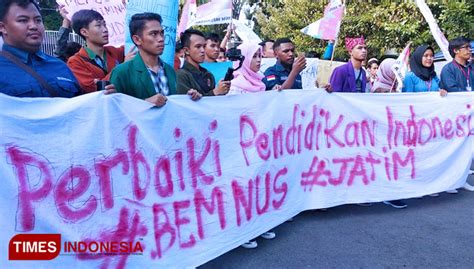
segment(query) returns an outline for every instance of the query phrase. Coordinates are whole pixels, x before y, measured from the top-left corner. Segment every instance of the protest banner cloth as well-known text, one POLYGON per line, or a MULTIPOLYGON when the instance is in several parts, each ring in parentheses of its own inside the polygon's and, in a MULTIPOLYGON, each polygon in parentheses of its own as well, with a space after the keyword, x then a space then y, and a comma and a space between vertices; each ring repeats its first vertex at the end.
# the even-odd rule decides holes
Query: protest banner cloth
POLYGON ((372 202, 417 197, 460 187, 465 183, 471 160, 471 139, 473 122, 472 93, 451 93, 443 99, 437 93, 383 94, 329 93, 319 90, 291 90, 206 98, 194 102, 186 95, 170 96, 166 105, 161 108, 153 107, 147 102, 120 94, 105 95, 99 92, 70 99, 54 98, 16 98, 0 94, 0 177, 3 181, 0 199, 1 230, 0 262, 3 268, 20 268, 32 265, 31 261, 7 260, 7 254, 18 259, 26 252, 35 252, 24 245, 24 240, 33 236, 46 236, 51 244, 52 260, 34 262, 35 268, 181 268, 198 266, 269 230, 302 211, 353 203, 372 202))
POLYGON ((197 6, 196 1, 194 0, 187 0, 183 8, 183 13, 182 13, 178 28, 178 34, 182 33, 187 29, 195 25, 206 25, 221 24, 230 23, 232 20, 232 0, 212 0, 204 4, 197 6))
POLYGON ((84 1, 62 0, 55 0, 60 5, 64 5, 68 13, 67 17, 70 21, 73 15, 73 14, 80 10, 85 9, 91 9, 95 10, 101 14, 106 22, 109 34, 109 45, 116 47, 124 46, 125 40, 125 29, 129 27, 125 23, 125 7, 122 2, 122 0, 91 1, 84 1))
MULTIPOLYGON (((330 80, 331 75, 334 69, 337 67, 345 64, 344 62, 324 60, 319 60, 316 72, 316 78, 317 84, 321 87, 322 87, 328 84, 330 80)), ((303 80, 304 82, 304 78, 303 76, 303 80)))
POLYGON ((165 45, 163 53, 160 57, 163 61, 172 66, 174 66, 174 58, 176 43, 178 9, 179 10, 178 1, 160 0, 155 0, 151 1, 147 0, 129 0, 127 4, 126 18, 125 19, 127 27, 125 33, 125 51, 130 51, 135 46, 132 41, 129 28, 128 26, 132 16, 138 13, 149 12, 156 13, 160 15, 162 19, 162 23, 161 23, 165 36, 164 45, 165 45))
POLYGON ((221 24, 230 23, 232 20, 232 0, 211 0, 205 4, 199 5, 197 8, 196 19, 195 17, 194 25, 206 25, 221 24))

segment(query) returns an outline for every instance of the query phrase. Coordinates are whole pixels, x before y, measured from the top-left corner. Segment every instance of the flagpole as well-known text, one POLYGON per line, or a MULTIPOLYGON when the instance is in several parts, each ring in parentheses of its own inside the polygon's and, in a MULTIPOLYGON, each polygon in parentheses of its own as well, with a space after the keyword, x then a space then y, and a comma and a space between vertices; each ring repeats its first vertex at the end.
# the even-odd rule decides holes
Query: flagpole
MULTIPOLYGON (((337 33, 336 38, 334 42, 333 49, 330 62, 332 63, 330 64, 332 64, 334 57, 335 52, 338 41, 338 39, 340 31, 340 25, 337 33)), ((342 2, 344 9, 344 16, 346 15, 345 0, 342 1, 342 2)), ((341 25, 342 23, 342 18, 341 20, 341 25)))
POLYGON ((223 43, 224 45, 225 43, 225 48, 224 49, 226 50, 230 48, 230 44, 235 37, 235 33, 233 27, 233 23, 234 17, 233 19, 234 11, 234 7, 233 2, 231 2, 232 6, 231 7, 231 19, 230 23, 228 27, 228 33, 230 32, 229 36, 227 37, 227 33, 222 42, 221 43, 221 48, 223 43), (226 37, 228 39, 224 43, 224 39, 226 39, 226 37))
POLYGON ((333 61, 335 52, 338 38, 338 36, 336 36, 336 40, 334 42, 333 49, 331 57, 331 64, 333 61))

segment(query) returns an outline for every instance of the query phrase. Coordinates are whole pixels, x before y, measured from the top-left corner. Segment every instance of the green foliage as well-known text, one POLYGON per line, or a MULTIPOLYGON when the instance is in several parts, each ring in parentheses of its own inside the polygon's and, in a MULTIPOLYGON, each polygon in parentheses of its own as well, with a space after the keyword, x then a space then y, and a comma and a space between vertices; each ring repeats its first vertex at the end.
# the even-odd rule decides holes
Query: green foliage
POLYGON ((300 51, 314 51, 318 53, 323 53, 322 40, 314 39, 300 32, 300 29, 317 20, 322 14, 325 5, 323 2, 310 0, 284 0, 275 5, 272 4, 273 1, 265 1, 265 2, 262 8, 256 15, 258 27, 255 30, 260 33, 261 39, 275 39, 284 37, 288 37, 294 41, 300 51))
MULTIPOLYGON (((421 44, 430 44, 436 47, 435 41, 425 20, 414 1, 346 1, 346 14, 342 23, 335 54, 335 58, 347 59, 348 55, 344 48, 344 36, 365 36, 368 47, 369 57, 380 57, 388 48, 394 48, 401 52, 408 42, 412 42, 412 46, 417 46, 421 44)), ((257 20, 256 32, 263 38, 290 37, 301 51, 315 51, 320 53, 324 51, 325 42, 310 37, 301 33, 300 30, 311 23, 321 18, 328 1, 298 0, 290 0, 276 1, 268 0, 263 2, 262 7, 256 16, 257 20)), ((441 29, 449 40, 459 35, 474 37, 474 3, 463 1, 437 1, 428 4, 441 29)))
POLYGON ((43 21, 46 30, 58 30, 60 27, 62 23, 63 18, 61 16, 58 12, 54 11, 43 10, 41 13, 42 13, 43 21))
POLYGON ((192 29, 196 29, 203 32, 205 34, 212 33, 216 33, 220 36, 221 40, 225 35, 226 34, 225 32, 227 28, 227 24, 216 24, 218 25, 213 25, 197 26, 193 26, 192 29))
MULTIPOLYGON (((344 37, 364 35, 367 41, 369 57, 380 57, 388 48, 394 48, 401 51, 410 40, 414 46, 426 44, 436 45, 426 22, 413 1, 358 1, 346 0, 346 14, 342 23, 335 54, 335 58, 346 59, 348 56, 344 48, 344 37)), ((259 11, 255 15, 256 19, 255 32, 263 38, 275 39, 281 37, 290 37, 295 43, 299 51, 314 51, 321 54, 324 52, 326 41, 312 38, 300 32, 301 29, 322 17, 325 7, 329 1, 300 0, 233 0, 234 4, 239 7, 246 1, 252 4, 256 2, 260 3, 259 11)), ((462 0, 444 1, 429 2, 428 4, 442 31, 449 40, 460 35, 474 38, 474 2, 462 0)), ((56 6, 55 0, 43 0, 39 2, 43 10, 41 11, 46 29, 51 30, 58 30, 63 20, 55 10, 56 6)), ((205 32, 215 32, 223 36, 227 25, 211 25, 195 27, 205 32)), ((210 0, 198 0, 198 5, 208 2, 210 0)), ((179 0, 180 10, 184 4, 185 0, 179 0)))
MULTIPOLYGON (((397 4, 393 3, 383 3, 379 5, 375 5, 367 3, 363 7, 361 4, 355 5, 348 5, 345 16, 342 23, 339 41, 343 44, 345 36, 357 36, 364 35, 367 40, 367 44, 369 51, 369 57, 380 57, 383 52, 390 48, 396 48, 400 51, 410 40, 414 46, 424 43, 433 43, 433 41, 428 26, 414 2, 404 2, 397 4)), ((346 54, 342 45, 336 50, 337 55, 346 54)))
POLYGON ((58 30, 61 25, 62 21, 62 17, 60 15, 56 10, 57 6, 57 4, 55 0, 41 0, 39 2, 41 10, 40 12, 43 18, 43 22, 46 30, 58 30))
POLYGON ((466 2, 452 1, 447 1, 448 3, 444 5, 442 10, 439 16, 439 20, 442 25, 445 35, 449 38, 453 38, 460 35, 469 37, 474 38, 474 3, 468 4, 466 2))

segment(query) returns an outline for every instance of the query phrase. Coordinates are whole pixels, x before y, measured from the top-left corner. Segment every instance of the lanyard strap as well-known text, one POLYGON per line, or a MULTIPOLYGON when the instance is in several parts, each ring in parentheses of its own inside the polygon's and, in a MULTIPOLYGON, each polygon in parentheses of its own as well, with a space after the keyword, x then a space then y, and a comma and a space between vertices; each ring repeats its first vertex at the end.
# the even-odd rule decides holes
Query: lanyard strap
POLYGON ((471 69, 469 65, 467 68, 468 69, 467 73, 463 70, 465 69, 461 67, 461 65, 454 60, 453 61, 457 67, 462 73, 465 78, 466 78, 468 88, 470 85, 470 77, 471 69))
POLYGON ((356 77, 356 82, 359 81, 361 81, 361 77, 362 71, 363 70, 359 69, 359 73, 357 79, 356 77))
POLYGON ((432 79, 431 77, 429 81, 425 81, 425 85, 427 86, 428 90, 429 93, 431 91, 432 79))

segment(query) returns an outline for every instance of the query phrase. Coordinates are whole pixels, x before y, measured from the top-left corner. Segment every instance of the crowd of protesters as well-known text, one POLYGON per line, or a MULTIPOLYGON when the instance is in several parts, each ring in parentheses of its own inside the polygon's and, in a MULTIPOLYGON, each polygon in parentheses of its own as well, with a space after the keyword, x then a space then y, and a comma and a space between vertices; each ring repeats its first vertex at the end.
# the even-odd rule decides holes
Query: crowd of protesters
MULTIPOLYGON (((82 10, 74 14, 70 22, 66 17, 67 13, 62 5, 59 9, 64 18, 54 57, 47 55, 40 50, 43 38, 44 28, 38 5, 32 0, 0 0, 0 67, 0 93, 18 97, 72 97, 101 90, 107 94, 118 92, 147 101, 158 107, 166 105, 167 96, 177 94, 187 94, 192 100, 197 101, 204 96, 251 93, 275 90, 302 89, 301 71, 306 68, 306 59, 304 55, 297 56, 294 43, 288 38, 243 43, 238 47, 245 58, 240 69, 234 72, 233 79, 216 81, 212 73, 200 65, 204 62, 218 62, 227 61, 225 52, 230 30, 222 41, 218 34, 212 33, 206 35, 199 31, 190 29, 183 32, 177 45, 174 67, 159 59, 165 48, 161 15, 153 13, 143 13, 132 16, 129 27, 132 40, 136 47, 126 54, 123 48, 108 47, 108 30, 101 14, 92 10, 82 10), (86 41, 86 47, 66 42, 71 29, 86 41), (276 58, 276 63, 261 73, 260 69, 262 58, 276 58)), ((410 70, 406 75, 401 88, 392 67, 397 62, 390 57, 380 62, 374 58, 369 59, 364 67, 368 55, 364 37, 346 37, 345 46, 350 57, 347 63, 334 69, 325 90, 329 92, 376 93, 392 93, 399 87, 404 92, 439 92, 442 97, 451 92, 471 91, 474 84, 474 74, 471 61, 472 51, 470 40, 462 36, 449 41, 449 51, 454 60, 444 66, 439 76, 434 69, 434 49, 428 44, 417 47, 412 54, 409 63, 410 70)), ((403 208, 407 205, 401 200, 384 202, 396 208, 403 208)), ((254 249, 258 244, 253 239, 242 246, 254 249)), ((334 42, 329 42, 324 58, 332 53, 334 42)), ((275 238, 275 233, 270 231, 260 235, 267 239, 275 238)), ((472 186, 466 184, 465 189, 474 190, 472 186)), ((452 194, 458 191, 450 190, 452 194)))

